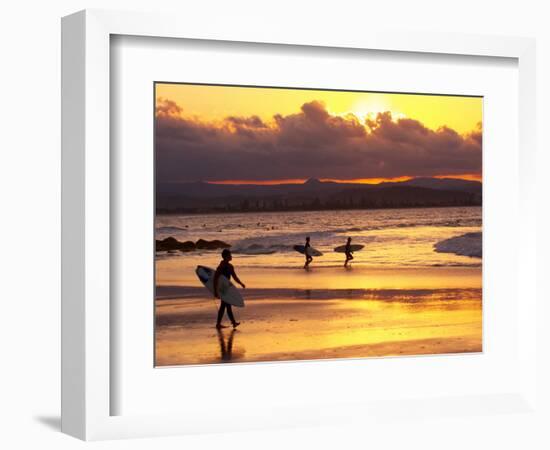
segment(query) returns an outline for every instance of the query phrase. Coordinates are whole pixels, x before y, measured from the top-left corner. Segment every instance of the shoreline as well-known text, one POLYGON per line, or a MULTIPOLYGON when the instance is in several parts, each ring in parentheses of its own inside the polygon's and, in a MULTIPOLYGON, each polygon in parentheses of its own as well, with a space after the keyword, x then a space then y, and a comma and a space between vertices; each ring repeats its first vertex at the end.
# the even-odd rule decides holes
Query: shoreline
POLYGON ((155 215, 158 216, 199 216, 203 215, 207 216, 214 215, 223 215, 250 214, 275 214, 291 212, 301 213, 316 212, 330 212, 353 211, 368 211, 391 210, 431 209, 442 208, 481 208, 484 206, 481 203, 477 204, 465 204, 427 205, 421 206, 379 207, 363 208, 365 207, 351 208, 348 207, 339 209, 330 208, 324 209, 304 209, 300 208, 296 209, 266 210, 259 210, 237 211, 233 210, 225 211, 219 211, 181 212, 183 211, 168 212, 165 210, 156 210, 155 215))
POLYGON ((236 362, 288 361, 434 354, 473 353, 482 351, 482 289, 453 289, 368 291, 368 295, 350 299, 344 290, 332 291, 324 298, 301 296, 290 290, 279 292, 277 297, 268 296, 269 290, 260 290, 246 299, 245 308, 233 308, 240 325, 235 332, 230 327, 219 331, 214 328, 218 301, 208 296, 197 296, 200 290, 188 287, 190 296, 186 298, 177 297, 158 299, 155 303, 155 367, 236 362))
POLYGON ((421 243, 407 231, 404 242, 398 230, 370 233, 379 237, 368 248, 348 269, 333 263, 341 261, 340 255, 327 252, 323 264, 311 266, 309 270, 303 269, 303 258, 292 253, 261 256, 236 255, 234 261, 236 272, 247 288, 238 288, 245 300, 245 308, 233 308, 236 319, 241 323, 236 332, 229 328, 217 331, 215 325, 219 302, 204 287, 195 274, 196 265, 216 268, 220 260, 219 252, 204 252, 179 258, 155 259, 155 363, 156 367, 239 362, 292 361, 436 354, 478 353, 483 351, 482 261, 478 259, 438 254, 433 249, 431 239, 435 241, 450 234, 447 230, 416 228, 421 243), (386 253, 381 262, 377 257, 380 245, 386 253), (427 261, 441 264, 428 266, 419 264, 427 261))
MULTIPOLYGON (((241 291, 248 301, 274 300, 288 298, 297 299, 320 300, 343 299, 348 301, 374 299, 380 301, 410 301, 421 300, 436 294, 443 299, 456 299, 457 295, 468 298, 479 294, 480 288, 474 288, 405 289, 363 289, 359 288, 323 289, 273 288, 249 288, 241 291)), ((211 297, 204 287, 192 286, 165 286, 156 286, 155 301, 195 299, 201 300, 211 297)))
MULTIPOLYGON (((480 289, 482 285, 482 266, 469 267, 459 266, 412 268, 386 268, 354 267, 347 269, 340 267, 316 267, 306 270, 301 267, 291 268, 258 268, 246 266, 240 267, 236 265, 236 270, 239 276, 249 288, 280 288, 317 290, 324 289, 461 289, 475 288, 480 289)), ((157 287, 168 286, 186 286, 203 288, 194 271, 195 265, 176 260, 165 259, 157 262, 156 267, 155 279, 157 287)), ((215 268, 219 260, 218 255, 212 255, 210 260, 204 258, 203 265, 215 268)))

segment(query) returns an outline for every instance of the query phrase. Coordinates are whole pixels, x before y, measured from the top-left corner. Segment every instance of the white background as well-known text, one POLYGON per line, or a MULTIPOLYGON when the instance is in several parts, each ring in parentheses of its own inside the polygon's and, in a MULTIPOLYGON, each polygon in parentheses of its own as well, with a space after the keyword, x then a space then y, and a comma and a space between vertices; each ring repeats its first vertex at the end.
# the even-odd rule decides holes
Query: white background
MULTIPOLYGON (((31 2, 24 1, 3 6, 0 17, 2 97, 0 144, 2 159, 0 178, 4 214, 2 218, 2 281, 0 295, 3 305, 0 327, 2 347, 2 375, 0 379, 1 421, 0 446, 7 448, 41 447, 78 448, 86 445, 59 433, 59 333, 60 299, 59 240, 60 48, 59 17, 85 7, 145 10, 177 10, 207 21, 212 14, 223 15, 234 22, 268 18, 284 27, 297 27, 307 33, 308 27, 321 28, 333 33, 350 28, 363 29, 374 25, 397 29, 522 35, 538 37, 538 113, 540 230, 549 229, 548 198, 549 190, 544 177, 550 165, 548 135, 550 88, 543 80, 550 80, 550 30, 547 25, 549 14, 541 8, 544 3, 526 0, 508 5, 498 1, 418 1, 394 0, 390 2, 305 2, 209 1, 200 6, 196 2, 90 1, 31 2)), ((167 448, 269 448, 315 446, 322 448, 370 447, 378 449, 407 447, 430 448, 548 448, 548 441, 543 443, 539 424, 511 415, 474 418, 444 418, 426 421, 410 418, 399 425, 379 423, 350 431, 344 426, 236 434, 88 444, 103 448, 146 448, 163 445, 167 448)), ((548 251, 548 237, 539 232, 539 254, 548 251)), ((221 400, 229 415, 232 398, 221 400)), ((548 381, 548 359, 542 361, 548 381)), ((541 329, 541 336, 548 342, 548 332, 541 329)), ((539 255, 539 270, 542 276, 542 259, 539 255)), ((549 354, 547 346, 538 350, 549 354)))
POLYGON ((234 413, 255 410, 258 415, 262 404, 296 409, 305 404, 328 405, 443 396, 454 397, 478 394, 510 393, 517 390, 519 362, 517 328, 517 267, 493 250, 504 242, 509 242, 508 254, 513 258, 516 243, 509 238, 518 234, 517 119, 517 62, 504 59, 424 56, 378 52, 333 52, 303 48, 290 51, 283 46, 220 44, 206 45, 165 39, 115 38, 111 51, 114 70, 111 78, 114 134, 112 152, 113 167, 118 176, 112 187, 112 244, 118 257, 111 262, 112 278, 117 280, 115 293, 111 299, 117 318, 115 370, 112 379, 116 387, 111 406, 113 415, 157 414, 171 412, 212 413, 212 405, 220 401, 220 389, 196 388, 216 386, 222 378, 232 393, 221 393, 235 398, 234 413), (484 306, 484 354, 429 357, 298 363, 229 365, 156 369, 152 367, 154 338, 151 323, 153 315, 154 260, 150 243, 154 241, 153 178, 153 150, 152 89, 154 80, 173 80, 320 88, 371 89, 381 91, 483 95, 483 156, 485 161, 483 226, 485 241, 483 280, 484 306))

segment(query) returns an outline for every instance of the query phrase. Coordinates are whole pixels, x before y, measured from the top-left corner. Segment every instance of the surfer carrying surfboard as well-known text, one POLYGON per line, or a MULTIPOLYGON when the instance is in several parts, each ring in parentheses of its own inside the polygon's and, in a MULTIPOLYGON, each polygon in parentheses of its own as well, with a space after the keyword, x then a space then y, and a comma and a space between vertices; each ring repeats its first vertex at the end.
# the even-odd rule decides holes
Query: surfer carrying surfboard
POLYGON ((345 248, 345 253, 346 259, 344 265, 344 267, 348 267, 348 262, 354 259, 353 255, 351 254, 353 253, 351 249, 351 242, 352 238, 350 237, 348 237, 347 242, 345 248))
POLYGON ((311 253, 310 236, 306 237, 306 241, 304 247, 305 262, 304 269, 307 269, 309 265, 313 260, 313 256, 312 258, 311 253))
POLYGON ((232 259, 232 255, 229 249, 224 249, 222 252, 222 259, 214 275, 213 285, 214 295, 216 298, 220 298, 220 306, 218 311, 216 327, 219 329, 224 327, 221 323, 225 311, 227 310, 227 314, 232 324, 233 328, 236 328, 240 323, 235 320, 231 305, 221 300, 218 291, 218 281, 221 275, 230 280, 232 276, 234 280, 244 288, 245 286, 238 277, 233 266, 230 262, 232 259))

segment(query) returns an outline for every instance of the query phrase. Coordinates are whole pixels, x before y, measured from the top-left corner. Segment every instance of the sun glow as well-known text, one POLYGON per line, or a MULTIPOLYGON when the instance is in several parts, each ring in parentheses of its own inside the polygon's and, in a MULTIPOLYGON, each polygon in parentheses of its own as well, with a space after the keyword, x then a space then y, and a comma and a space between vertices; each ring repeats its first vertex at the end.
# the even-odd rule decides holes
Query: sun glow
POLYGON ((473 173, 475 174, 464 174, 438 175, 434 175, 433 178, 437 178, 441 179, 443 178, 450 179, 448 178, 455 179, 459 179, 473 181, 477 181, 481 182, 482 180, 482 175, 481 173, 477 174, 473 173))
POLYGON ((355 102, 349 112, 358 118, 363 124, 367 120, 375 120, 378 115, 389 111, 394 121, 395 120, 406 117, 406 115, 399 111, 394 110, 389 103, 385 101, 382 97, 379 96, 366 99, 361 99, 355 102))
POLYGON ((346 180, 338 179, 332 179, 324 178, 319 181, 326 182, 342 183, 361 184, 378 184, 386 182, 399 182, 411 180, 414 177, 408 176, 400 176, 402 177, 384 178, 370 178, 350 179, 346 180))
POLYGON ((157 100, 161 98, 170 99, 182 108, 182 114, 186 116, 195 115, 205 121, 222 121, 228 116, 236 116, 247 117, 255 114, 265 122, 272 122, 274 114, 288 115, 298 113, 302 104, 313 101, 320 101, 324 103, 331 114, 342 116, 353 113, 362 123, 367 116, 376 117, 377 113, 390 111, 394 120, 404 116, 420 121, 427 127, 434 130, 445 125, 462 134, 476 129, 476 124, 482 121, 481 98, 471 97, 453 97, 441 95, 400 94, 369 92, 335 91, 289 89, 271 89, 247 87, 210 86, 160 83, 155 86, 157 100))
POLYGON ((281 179, 277 180, 211 180, 207 181, 208 184, 229 185, 273 185, 296 184, 303 184, 308 180, 302 179, 281 179))
MULTIPOLYGON (((210 180, 206 182, 209 184, 238 185, 272 185, 295 184, 303 184, 308 181, 305 179, 281 179, 277 180, 210 180)), ((355 184, 378 184, 388 182, 401 182, 410 180, 416 177, 412 176, 399 176, 401 177, 385 178, 372 178, 344 179, 322 178, 318 181, 325 182, 355 184)), ((436 175, 431 177, 436 178, 448 178, 475 181, 482 181, 482 177, 481 174, 457 174, 455 175, 436 175)))

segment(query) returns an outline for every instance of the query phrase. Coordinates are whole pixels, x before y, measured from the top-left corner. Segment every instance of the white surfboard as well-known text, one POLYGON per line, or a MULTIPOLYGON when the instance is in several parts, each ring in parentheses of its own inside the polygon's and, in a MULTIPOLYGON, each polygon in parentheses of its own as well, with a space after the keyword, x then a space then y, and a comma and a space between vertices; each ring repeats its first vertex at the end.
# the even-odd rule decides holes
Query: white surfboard
MULTIPOLYGON (((316 249, 310 246, 307 250, 307 254, 310 256, 321 256, 324 254, 323 253, 316 249)), ((306 254, 306 250, 304 245, 296 245, 292 248, 298 252, 302 254, 306 254)))
MULTIPOLYGON (((222 301, 231 305, 239 307, 244 307, 244 300, 238 289, 224 276, 220 275, 218 282, 218 293, 222 301)), ((209 290, 211 294, 214 294, 213 283, 215 272, 215 270, 211 268, 203 266, 197 266, 196 271, 197 276, 203 285, 209 290)))

